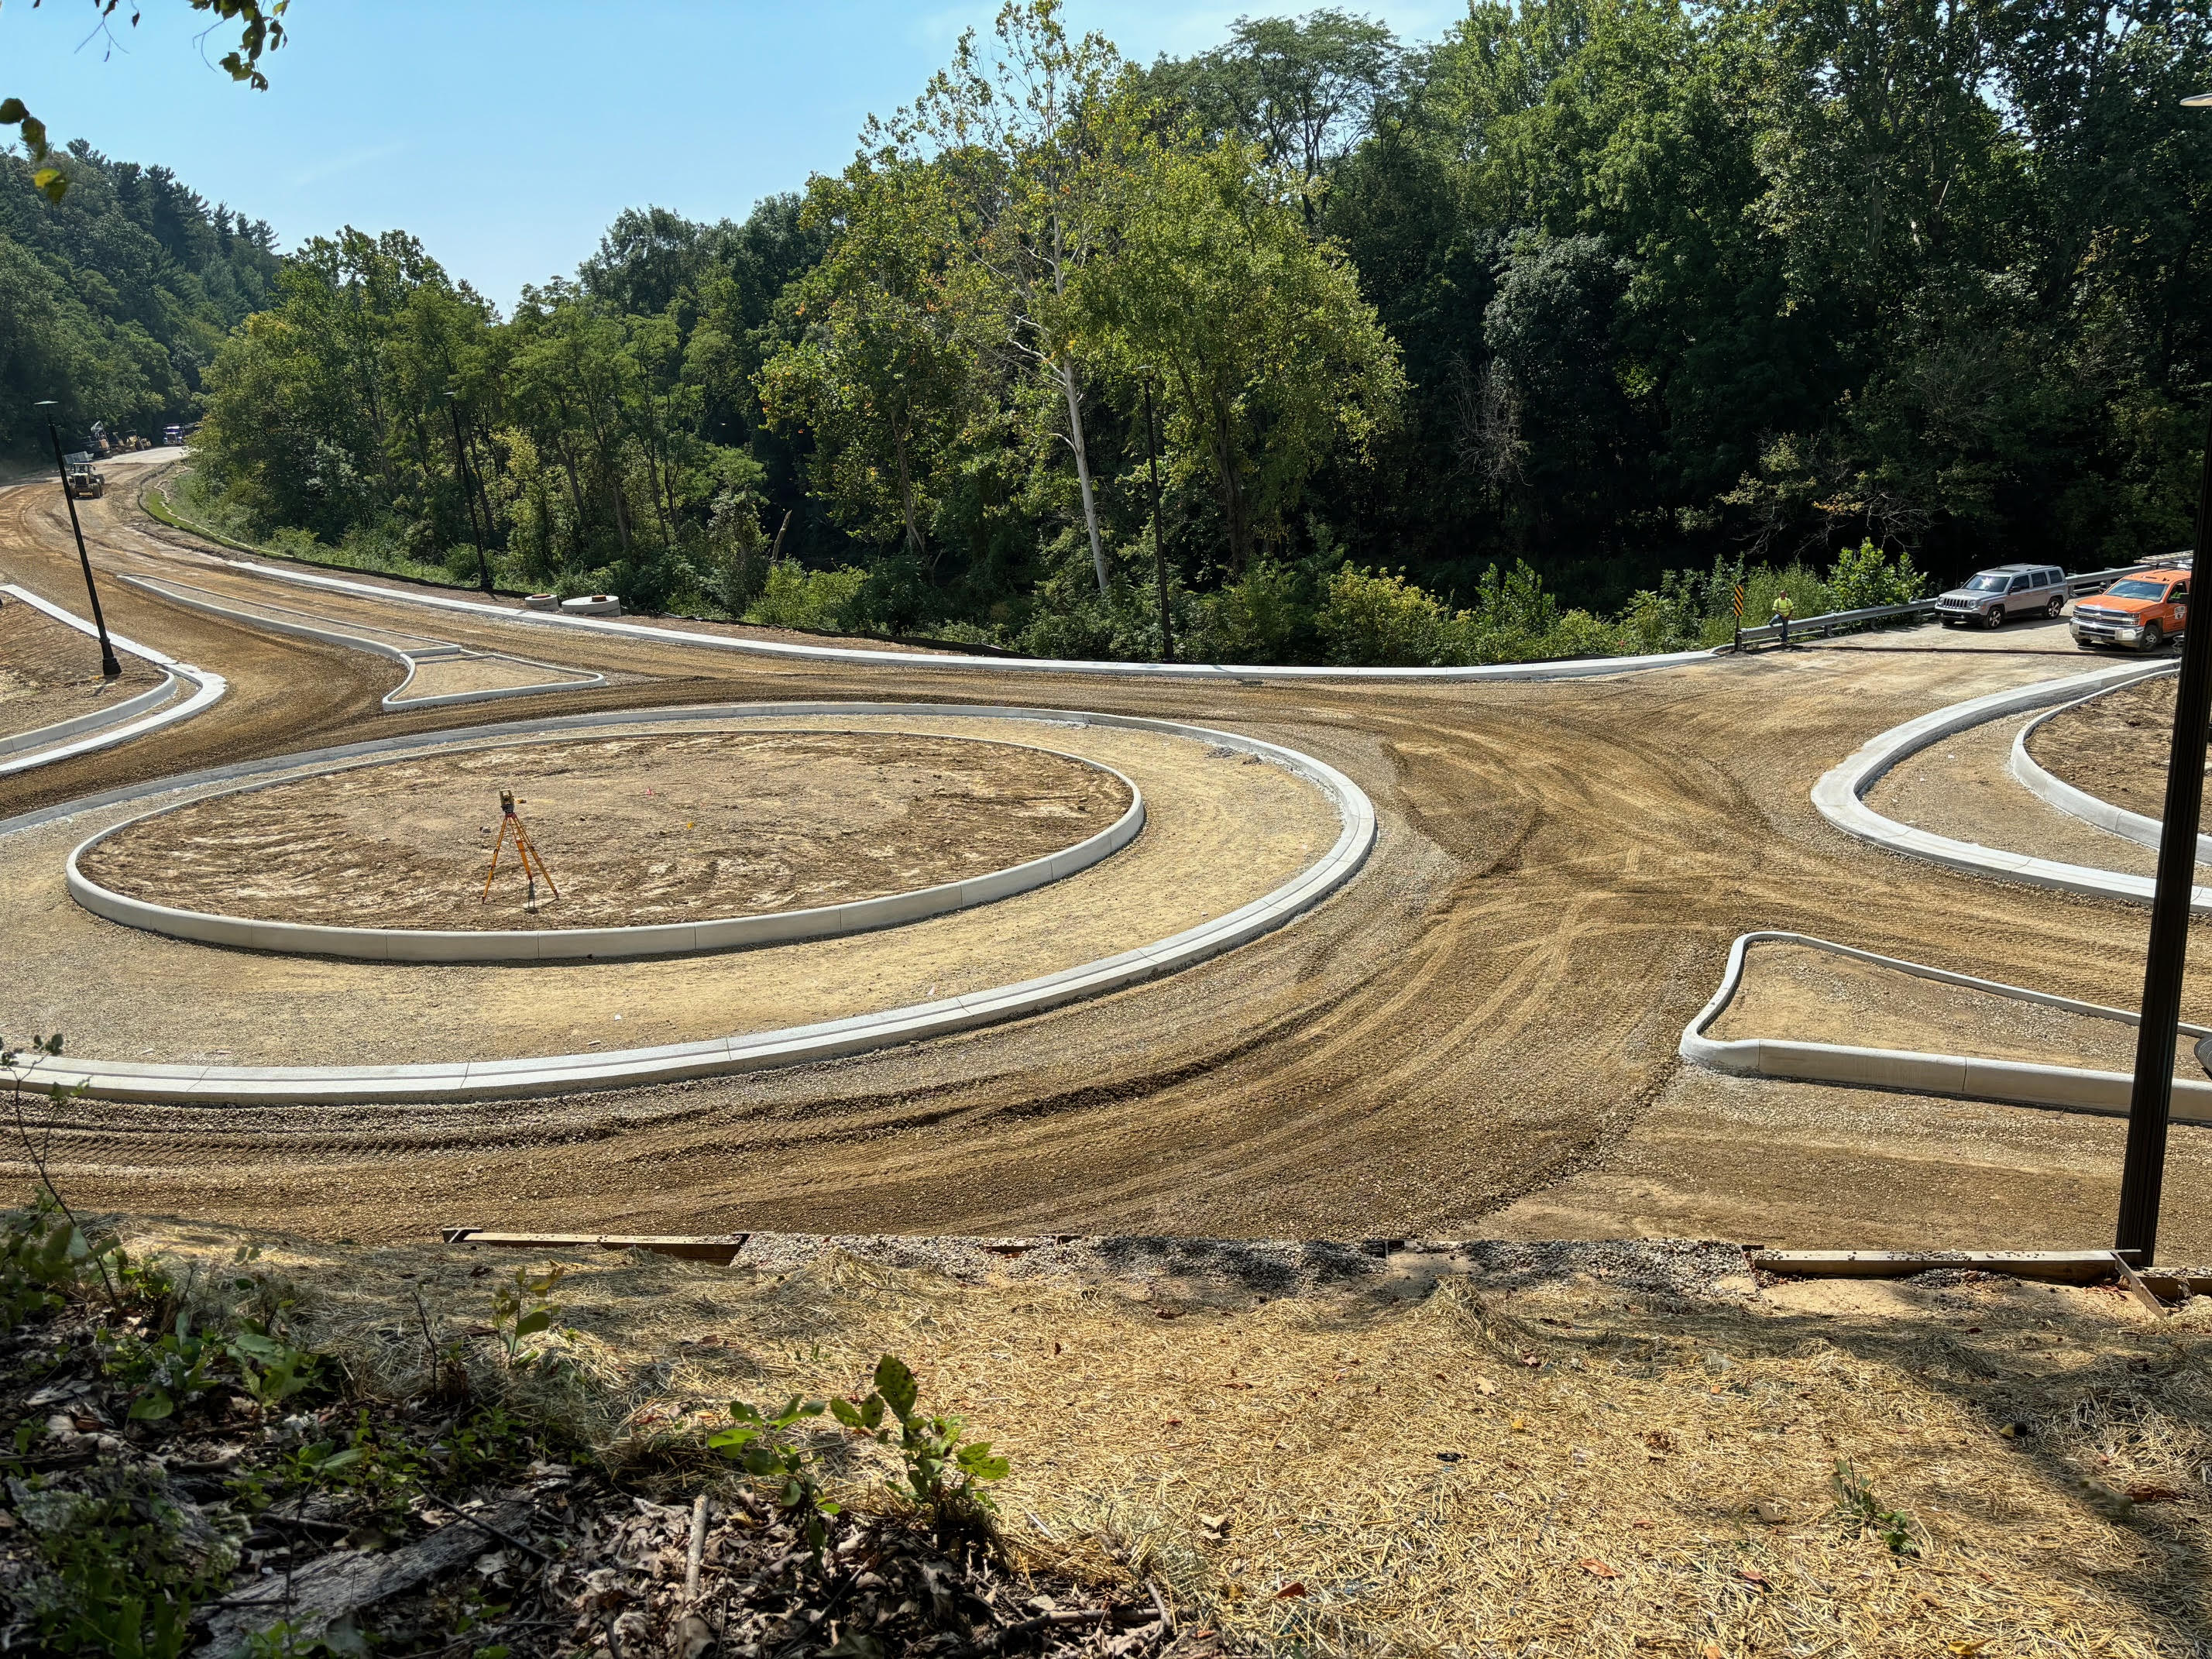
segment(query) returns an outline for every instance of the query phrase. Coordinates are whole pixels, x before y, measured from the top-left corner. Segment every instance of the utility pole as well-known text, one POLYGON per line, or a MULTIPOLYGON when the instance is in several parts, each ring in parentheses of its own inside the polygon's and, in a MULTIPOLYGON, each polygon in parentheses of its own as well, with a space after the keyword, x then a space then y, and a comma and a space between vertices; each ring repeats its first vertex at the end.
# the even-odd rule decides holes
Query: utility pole
POLYGON ((72 493, 69 486, 67 466, 52 409, 57 405, 53 400, 43 400, 33 405, 45 411, 55 457, 100 647, 103 678, 112 681, 120 678, 122 671, 108 635, 72 493))
MULTIPOLYGON (((2208 731, 2212 717, 2212 619, 2186 615, 2177 693, 2116 1232, 2116 1247, 2139 1269, 2154 1264, 2169 1125, 2174 1059, 2194 886, 2208 731)), ((2212 421, 2209 420, 2191 574, 2190 611, 2195 611, 2197 569, 2212 532, 2212 421)), ((2182 100, 2185 108, 2212 108, 2212 92, 2182 100)))
POLYGON ((475 539, 479 572, 479 586, 488 598, 495 593, 486 556, 485 544, 489 531, 478 529, 476 498, 471 489, 469 471, 458 412, 458 394, 449 391, 447 395, 456 450, 458 474, 471 534, 475 539))
POLYGON ((1170 620, 1168 582, 1162 537, 1161 507, 1152 395, 1153 371, 1148 368, 1144 373, 1143 384, 1154 539, 1158 601, 1162 638, 1162 661, 1170 663, 1176 660, 1170 620))

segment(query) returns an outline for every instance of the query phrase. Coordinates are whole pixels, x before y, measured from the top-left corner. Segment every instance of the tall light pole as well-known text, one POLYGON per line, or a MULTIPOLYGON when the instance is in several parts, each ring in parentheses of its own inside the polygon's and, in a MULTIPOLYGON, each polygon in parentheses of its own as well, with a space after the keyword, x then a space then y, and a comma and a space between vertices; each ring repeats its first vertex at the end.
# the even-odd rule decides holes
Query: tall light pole
POLYGON ((1152 395, 1155 372, 1148 367, 1142 373, 1155 554, 1158 602, 1162 637, 1162 661, 1171 663, 1176 660, 1170 611, 1168 582, 1162 537, 1160 495, 1152 395))
POLYGON ((52 410, 57 405, 54 400, 42 400, 33 406, 45 411, 55 458, 101 650, 103 678, 112 681, 120 678, 122 671, 109 639, 72 493, 70 489, 66 463, 52 410))
MULTIPOLYGON (((2139 1267, 2153 1265, 2168 1133, 2173 1068, 2194 884, 2209 724, 2212 724, 2212 611, 2204 619, 2187 616, 2182 649, 2118 1218, 2116 1246, 2139 1267)), ((2212 533, 2212 423, 2209 422, 2191 575, 2190 611, 2196 611, 2196 570, 2212 533)), ((2185 108, 2212 108, 2212 93, 2182 100, 2185 108)))
POLYGON ((458 394, 450 390, 446 393, 456 447, 457 477, 463 495, 472 538, 476 540, 480 588, 488 598, 495 593, 486 556, 485 542, 489 531, 478 529, 476 498, 471 489, 468 466, 458 413, 458 394))

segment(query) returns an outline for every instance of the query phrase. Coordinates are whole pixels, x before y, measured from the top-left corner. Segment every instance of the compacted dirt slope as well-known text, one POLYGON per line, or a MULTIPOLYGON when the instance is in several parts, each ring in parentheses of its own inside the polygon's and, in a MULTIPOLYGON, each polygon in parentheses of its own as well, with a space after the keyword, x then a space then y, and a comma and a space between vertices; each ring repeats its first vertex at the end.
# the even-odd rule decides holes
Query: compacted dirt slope
MULTIPOLYGON (((319 1236, 419 1237, 441 1221, 672 1231, 769 1227, 827 1231, 1158 1231, 1283 1237, 1481 1236, 1491 1216, 1628 1146, 1657 1099, 1724 1145, 1743 1132, 1718 1104, 1673 1091, 1677 1034, 1716 985, 1730 938, 1751 927, 1783 927, 2110 1004, 2139 994, 2142 912, 1960 877, 1855 844, 1821 822, 1807 799, 1813 781, 1880 729, 1959 699, 2069 672, 2080 659, 2027 627, 1951 648, 1814 647, 1589 681, 1459 685, 1141 682, 1006 674, 886 653, 880 667, 757 659, 665 641, 562 635, 561 660, 650 678, 562 696, 560 710, 708 701, 923 698, 1137 712, 1235 729, 1304 749, 1348 773, 1376 803, 1381 837, 1361 876, 1297 924, 1199 969, 1041 1018, 831 1066, 618 1094, 475 1106, 188 1109, 92 1106, 64 1112, 52 1146, 87 1200, 283 1225, 319 1236)), ((18 810, 226 759, 483 719, 483 710, 378 715, 374 669, 346 653, 276 640, 118 592, 118 625, 233 677, 234 698, 176 732, 8 785, 0 810, 18 810)), ((1963 1169, 1942 1138, 1898 1138, 1874 1115, 1833 1114, 1818 1182, 1824 1211, 1972 1225, 1987 1245, 2052 1243, 2050 1223, 2015 1205, 2007 1160, 2049 1139, 2051 1115, 1989 1108, 1987 1158, 1963 1169)), ((1767 1200, 1801 1176, 1787 1143, 1761 1146, 1763 1177, 1716 1185, 1703 1224, 1776 1243, 1800 1242, 1767 1200)), ((57 594, 69 569, 44 502, 0 494, 0 567, 57 594)), ((198 572, 203 556, 148 531, 119 496, 88 515, 104 568, 198 572)), ((514 650, 516 627, 438 612, 440 635, 514 650)), ((1620 1198, 1580 1210, 1577 1231, 1639 1231, 1636 1205, 1620 1198)), ((2199 1178, 2179 1131, 2173 1202, 2199 1178)), ((2200 972, 2184 1011, 2201 1022, 2212 1009, 2200 972)))

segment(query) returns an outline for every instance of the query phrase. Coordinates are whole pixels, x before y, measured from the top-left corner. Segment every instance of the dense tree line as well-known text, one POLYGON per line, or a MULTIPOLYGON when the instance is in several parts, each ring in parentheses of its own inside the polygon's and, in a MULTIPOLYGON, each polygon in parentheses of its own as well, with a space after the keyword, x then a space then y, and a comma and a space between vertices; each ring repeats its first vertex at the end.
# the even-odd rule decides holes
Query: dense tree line
POLYGON ((946 635, 1056 653, 1158 654, 1162 604, 1192 653, 1441 660, 1672 642, 1710 633, 1735 582, 1888 596, 1917 580, 1878 556, 1909 555, 1940 574, 2011 556, 2094 568, 2185 544, 2212 349, 2203 273, 2212 131, 2177 101, 2211 80, 2203 20, 2160 0, 1481 0, 1439 41, 1414 48, 1342 11, 1240 22, 1217 51, 1138 67, 1036 0, 960 51, 910 106, 871 125, 851 165, 735 222, 702 226, 653 209, 625 214, 574 277, 531 291, 505 319, 401 234, 312 241, 212 368, 203 495, 208 509, 467 575, 481 542, 501 578, 791 622, 946 635), (1152 541, 1155 453, 1163 544, 1152 541))
POLYGON ((270 228, 206 203, 162 167, 112 162, 81 143, 41 163, 69 179, 64 199, 52 203, 27 159, 0 153, 0 453, 25 453, 45 443, 45 429, 31 405, 54 398, 64 431, 79 436, 95 421, 155 437, 161 424, 194 416, 205 372, 232 330, 269 301, 279 263, 270 228))

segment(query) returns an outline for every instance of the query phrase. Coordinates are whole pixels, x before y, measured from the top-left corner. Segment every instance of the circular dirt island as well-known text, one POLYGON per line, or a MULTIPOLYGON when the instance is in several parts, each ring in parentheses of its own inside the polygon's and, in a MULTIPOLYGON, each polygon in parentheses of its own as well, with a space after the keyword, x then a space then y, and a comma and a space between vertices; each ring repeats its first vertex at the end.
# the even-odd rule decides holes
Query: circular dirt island
POLYGON ((80 851, 78 871, 108 892, 176 911, 325 927, 475 933, 644 927, 823 908, 955 884, 1050 856, 1111 830, 1130 811, 1133 792, 1114 771, 1059 753, 1001 742, 904 733, 773 730, 654 734, 482 747, 388 761, 216 796, 135 819, 80 851), (560 896, 541 890, 534 908, 510 837, 487 899, 484 884, 501 829, 500 793, 508 791, 560 896))

